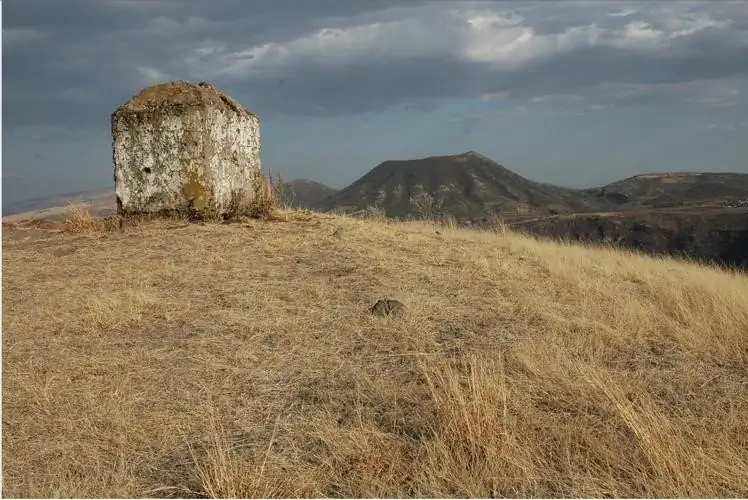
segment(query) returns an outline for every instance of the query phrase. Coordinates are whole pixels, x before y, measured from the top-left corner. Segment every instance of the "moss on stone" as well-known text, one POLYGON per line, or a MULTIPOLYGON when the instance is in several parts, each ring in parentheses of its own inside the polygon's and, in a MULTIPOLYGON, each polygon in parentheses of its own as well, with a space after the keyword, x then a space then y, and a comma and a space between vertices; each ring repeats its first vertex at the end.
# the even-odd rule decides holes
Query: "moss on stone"
POLYGON ((150 113, 169 110, 180 112, 189 107, 213 107, 241 114, 258 117, 255 113, 249 111, 237 101, 216 86, 206 82, 194 83, 186 81, 174 81, 155 85, 145 88, 122 105, 115 113, 128 114, 150 113))
POLYGON ((192 208, 199 211, 208 208, 210 204, 210 197, 208 191, 205 186, 205 182, 201 179, 199 174, 194 170, 187 170, 187 180, 182 189, 184 196, 192 203, 192 208))

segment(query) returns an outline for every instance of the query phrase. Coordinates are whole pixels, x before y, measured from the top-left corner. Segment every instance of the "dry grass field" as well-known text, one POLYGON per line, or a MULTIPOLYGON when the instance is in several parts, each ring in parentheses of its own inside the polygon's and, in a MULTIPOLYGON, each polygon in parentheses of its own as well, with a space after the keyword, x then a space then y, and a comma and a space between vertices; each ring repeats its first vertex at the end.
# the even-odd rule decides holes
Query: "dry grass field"
POLYGON ((270 221, 249 219, 229 224, 156 220, 113 231, 87 222, 79 210, 64 229, 7 226, 3 232, 2 407, 3 497, 67 497, 532 497, 748 497, 748 277, 675 260, 542 241, 509 232, 462 229, 425 222, 396 223, 293 211, 281 212, 270 221), (403 316, 376 317, 367 310, 383 297, 401 300, 408 308, 403 316))

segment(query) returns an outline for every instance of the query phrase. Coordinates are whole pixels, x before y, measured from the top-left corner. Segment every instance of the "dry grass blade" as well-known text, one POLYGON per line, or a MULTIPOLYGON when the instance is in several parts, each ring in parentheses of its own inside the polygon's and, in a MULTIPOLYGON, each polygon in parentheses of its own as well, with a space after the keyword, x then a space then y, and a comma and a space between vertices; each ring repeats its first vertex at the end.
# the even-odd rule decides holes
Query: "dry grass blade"
POLYGON ((275 425, 259 466, 251 459, 252 453, 250 449, 232 442, 222 423, 215 416, 211 411, 205 448, 200 455, 191 444, 187 443, 194 466, 195 474, 204 493, 211 498, 260 498, 284 496, 283 491, 288 482, 277 477, 268 477, 265 472, 277 432, 280 416, 276 418, 275 425))
POLYGON ((224 218, 230 220, 234 220, 244 218, 259 218, 268 219, 277 218, 283 198, 282 178, 278 175, 275 182, 271 175, 260 174, 253 179, 248 192, 242 191, 235 192, 230 203, 224 218))
POLYGON ((542 241, 508 231, 478 231, 453 226, 447 221, 382 221, 375 207, 368 218, 279 209, 268 176, 255 185, 260 196, 235 205, 236 224, 143 218, 134 230, 81 234, 99 226, 83 209, 72 210, 66 232, 34 227, 5 228, 3 234, 3 495, 10 497, 143 497, 743 497, 748 496, 748 283, 746 275, 670 259, 652 258, 610 249, 542 241), (374 316, 370 308, 380 297, 396 297, 408 310, 401 316, 374 316))
POLYGON ((91 215, 89 205, 84 203, 78 204, 70 204, 67 215, 64 221, 64 226, 66 232, 73 233, 85 233, 99 231, 104 227, 103 221, 91 215))

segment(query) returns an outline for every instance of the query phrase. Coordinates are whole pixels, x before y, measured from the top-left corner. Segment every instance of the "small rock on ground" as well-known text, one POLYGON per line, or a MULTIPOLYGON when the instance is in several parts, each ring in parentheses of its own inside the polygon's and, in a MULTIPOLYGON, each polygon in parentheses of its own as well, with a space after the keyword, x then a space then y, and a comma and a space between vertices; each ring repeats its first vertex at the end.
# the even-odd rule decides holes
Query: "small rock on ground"
POLYGON ((372 306, 371 311, 372 314, 383 316, 395 315, 399 315, 403 313, 406 307, 400 301, 389 299, 380 299, 372 306))

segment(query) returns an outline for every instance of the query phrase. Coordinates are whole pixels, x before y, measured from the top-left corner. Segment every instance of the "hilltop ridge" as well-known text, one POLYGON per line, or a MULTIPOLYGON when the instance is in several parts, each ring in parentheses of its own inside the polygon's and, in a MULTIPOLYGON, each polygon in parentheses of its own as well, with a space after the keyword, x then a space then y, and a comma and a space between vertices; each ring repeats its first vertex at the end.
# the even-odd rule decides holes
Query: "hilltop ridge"
POLYGON ((511 211, 518 212, 549 211, 584 211, 598 208, 599 204, 592 195, 583 191, 535 182, 519 175, 474 150, 454 155, 436 156, 410 160, 390 160, 383 162, 341 191, 317 204, 316 208, 327 210, 335 208, 354 211, 366 209, 370 205, 380 206, 389 217, 403 217, 413 213, 410 198, 421 193, 428 193, 453 216, 459 219, 484 217, 489 214, 511 211))
POLYGON ((628 208, 665 208, 717 206, 722 202, 748 198, 748 174, 704 172, 667 172, 641 174, 610 183, 604 186, 584 190, 597 198, 611 203, 614 209, 628 208))
POLYGON ((294 179, 284 183, 282 187, 284 200, 287 205, 299 208, 311 208, 321 201, 339 191, 321 183, 307 179, 294 179))

